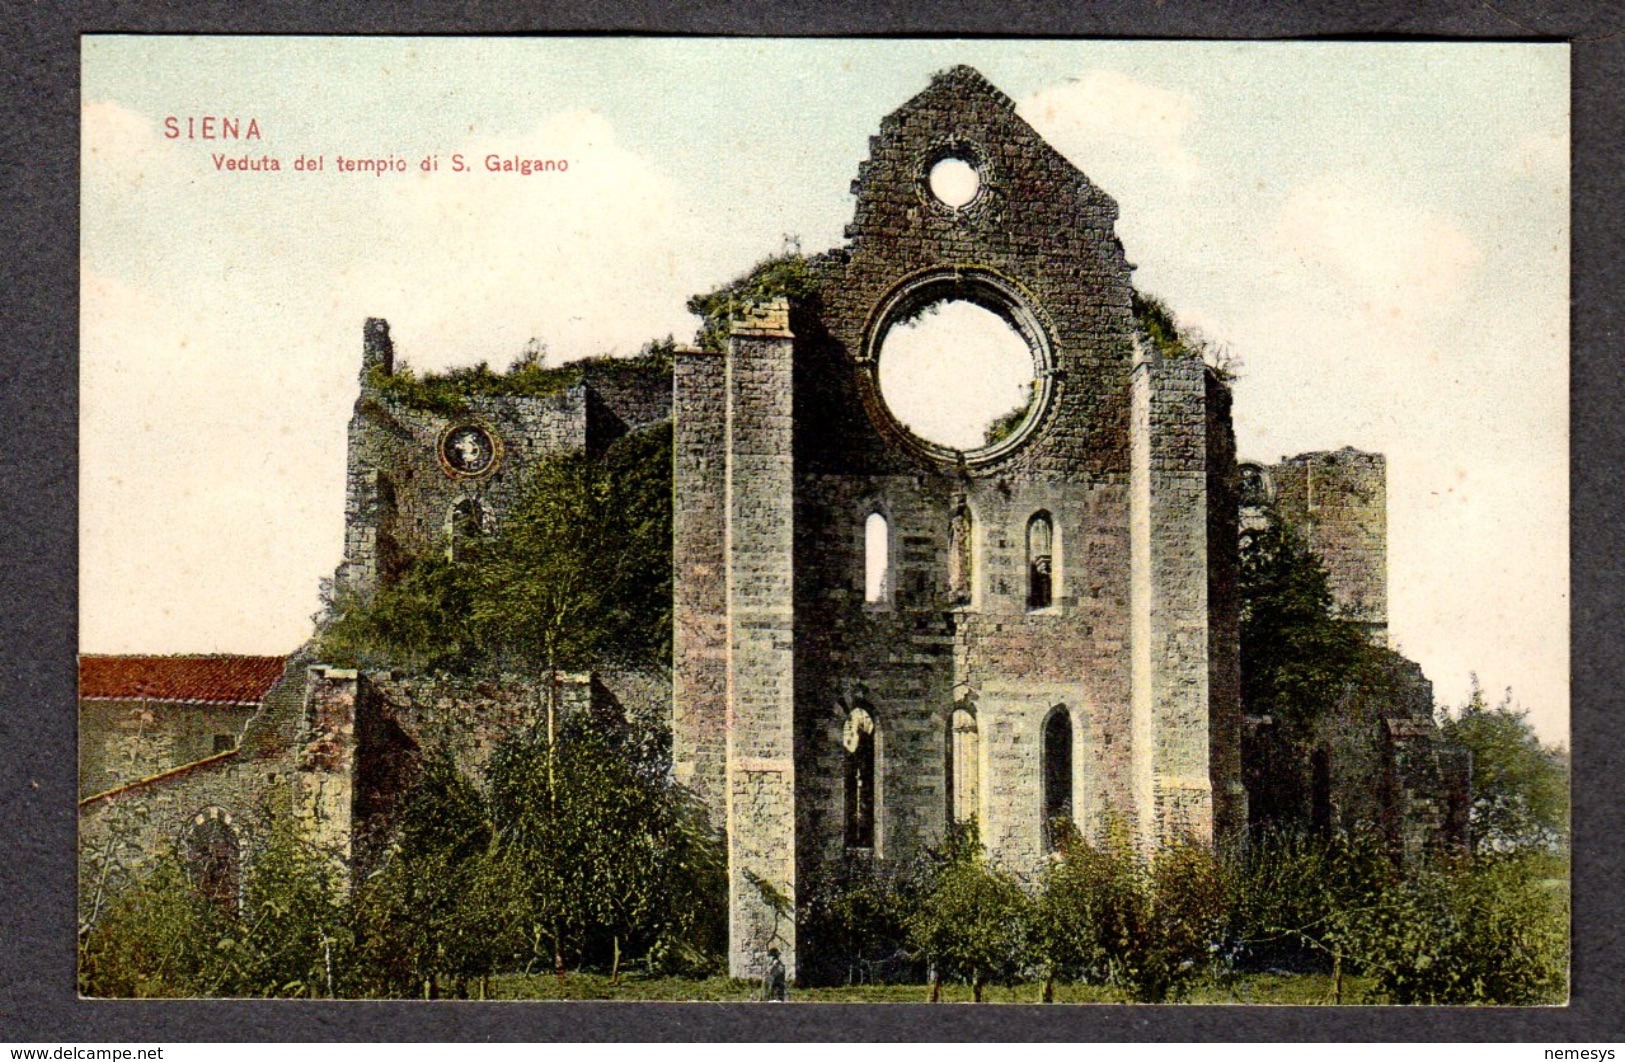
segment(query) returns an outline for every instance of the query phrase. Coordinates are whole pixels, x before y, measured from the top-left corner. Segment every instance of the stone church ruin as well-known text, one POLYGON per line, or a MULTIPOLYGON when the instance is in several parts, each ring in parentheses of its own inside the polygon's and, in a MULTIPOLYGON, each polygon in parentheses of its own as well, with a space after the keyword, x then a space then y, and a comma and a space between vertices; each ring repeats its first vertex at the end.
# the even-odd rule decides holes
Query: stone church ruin
POLYGON ((1429 685, 1415 664, 1389 653, 1400 700, 1356 697, 1318 731, 1303 763, 1266 764, 1273 723, 1241 703, 1239 535, 1268 519, 1296 527, 1327 568, 1336 607, 1381 646, 1387 638, 1384 458, 1349 450, 1301 455, 1272 466, 1238 464, 1227 380, 1199 359, 1165 349, 1142 329, 1114 201, 1016 115, 1014 102, 969 67, 953 67, 882 121, 851 188, 857 202, 845 245, 811 258, 795 291, 756 293, 702 349, 680 349, 664 368, 582 363, 572 384, 547 395, 468 394, 456 402, 414 406, 390 390, 394 352, 385 321, 365 323, 360 395, 351 424, 341 590, 363 596, 390 582, 412 556, 445 554, 499 526, 537 460, 557 453, 600 453, 616 439, 668 423, 673 434, 673 658, 669 673, 615 670, 463 682, 442 676, 344 670, 299 654, 230 750, 86 797, 80 811, 89 844, 113 807, 141 802, 154 839, 204 830, 210 866, 235 868, 263 795, 273 789, 299 809, 309 830, 356 869, 378 859, 422 748, 455 739, 459 760, 473 766, 550 688, 567 710, 602 710, 670 726, 675 777, 697 794, 728 841, 731 973, 756 977, 772 943, 792 973, 818 949, 775 904, 845 859, 906 860, 972 821, 993 859, 1022 876, 1038 872, 1068 828, 1089 836, 1116 820, 1149 847, 1178 837, 1238 846, 1261 809, 1296 800, 1320 828, 1375 823, 1406 850, 1460 840, 1465 834, 1465 761, 1438 738, 1429 685), (1023 385, 980 438, 943 443, 899 412, 881 366, 891 338, 952 307, 991 317, 1015 338, 1023 385))

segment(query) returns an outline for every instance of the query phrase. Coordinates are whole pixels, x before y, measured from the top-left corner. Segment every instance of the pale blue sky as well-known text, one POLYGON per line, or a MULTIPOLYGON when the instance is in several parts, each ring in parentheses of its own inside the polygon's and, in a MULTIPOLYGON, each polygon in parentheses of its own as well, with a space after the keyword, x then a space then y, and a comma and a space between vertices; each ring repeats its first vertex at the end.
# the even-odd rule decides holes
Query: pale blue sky
POLYGON ((85 40, 82 646, 87 651, 286 651, 301 639, 342 544, 344 436, 365 316, 388 316, 406 359, 421 367, 510 358, 534 335, 558 358, 634 349, 646 339, 694 330, 682 303, 798 237, 809 252, 839 243, 853 204, 848 187, 880 120, 950 64, 970 63, 1017 101, 1022 115, 1116 199, 1135 280, 1242 359, 1235 418, 1243 454, 1258 459, 1349 444, 1390 455, 1392 634, 1453 702, 1475 668, 1491 691, 1510 684, 1552 738, 1567 726, 1567 424, 1568 52, 1563 46, 617 39, 382 39, 141 37, 85 40), (423 155, 493 151, 570 159, 566 176, 417 174, 423 155), (256 116, 265 139, 244 146, 163 139, 164 116, 256 116), (329 156, 323 174, 216 173, 210 152, 234 153, 329 156), (405 157, 414 173, 386 178, 330 172, 335 153, 405 157))

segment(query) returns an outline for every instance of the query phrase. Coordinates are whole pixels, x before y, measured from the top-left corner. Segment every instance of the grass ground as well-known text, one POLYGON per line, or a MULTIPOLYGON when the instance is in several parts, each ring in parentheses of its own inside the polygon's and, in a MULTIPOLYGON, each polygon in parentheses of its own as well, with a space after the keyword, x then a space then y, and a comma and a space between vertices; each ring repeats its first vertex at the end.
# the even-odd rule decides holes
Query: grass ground
MULTIPOLYGON (((604 974, 573 971, 561 982, 553 975, 509 975, 492 979, 490 998, 551 1000, 756 1001, 760 988, 756 983, 719 977, 705 979, 651 978, 628 972, 615 984, 604 974)), ((1180 1002, 1211 1005, 1241 1004, 1308 1005, 1333 1003, 1334 987, 1330 975, 1256 974, 1235 980, 1232 984, 1201 984, 1180 1002)), ((835 986, 791 990, 791 1001, 840 1003, 927 1002, 929 986, 904 984, 835 986)), ((1125 1003, 1130 1001, 1118 991, 1098 985, 1056 985, 1055 996, 1058 1003, 1125 1003)), ((1041 1002, 1042 985, 1035 983, 988 986, 985 991, 985 1002, 1031 1004, 1041 1002)), ((1364 1003, 1367 985, 1359 978, 1344 978, 1343 1003, 1364 1003)), ((964 1003, 973 1001, 969 985, 943 984, 942 1002, 964 1003)))

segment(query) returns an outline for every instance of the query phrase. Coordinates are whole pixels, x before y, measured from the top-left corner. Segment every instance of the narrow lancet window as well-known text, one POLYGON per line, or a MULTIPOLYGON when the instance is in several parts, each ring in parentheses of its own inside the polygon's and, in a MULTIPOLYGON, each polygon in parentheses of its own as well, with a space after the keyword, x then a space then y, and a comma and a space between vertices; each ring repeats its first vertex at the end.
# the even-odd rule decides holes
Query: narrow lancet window
POLYGON ((1064 706, 1058 706, 1050 715, 1044 725, 1042 740, 1043 828, 1046 847, 1053 850, 1073 827, 1073 778, 1072 727, 1069 713, 1064 706))
POLYGON ((949 529, 949 564, 948 568, 949 600, 950 607, 970 606, 972 599, 973 555, 973 525, 972 516, 968 506, 961 502, 952 517, 949 529))
POLYGON ((949 737, 949 798, 951 821, 956 824, 965 823, 977 818, 979 803, 979 734, 976 717, 973 712, 965 708, 956 708, 951 717, 949 737))
POLYGON ((1053 525, 1049 513, 1041 511, 1030 519, 1027 532, 1028 588, 1028 607, 1034 609, 1049 607, 1053 602, 1053 525))
POLYGON ((846 754, 845 781, 845 843, 848 848, 872 849, 874 844, 876 759, 874 718, 863 707, 856 707, 849 713, 843 735, 843 743, 846 754))
POLYGON ((885 516, 877 512, 869 514, 865 526, 865 601, 872 604, 884 602, 889 594, 890 574, 889 567, 890 563, 889 530, 885 516))

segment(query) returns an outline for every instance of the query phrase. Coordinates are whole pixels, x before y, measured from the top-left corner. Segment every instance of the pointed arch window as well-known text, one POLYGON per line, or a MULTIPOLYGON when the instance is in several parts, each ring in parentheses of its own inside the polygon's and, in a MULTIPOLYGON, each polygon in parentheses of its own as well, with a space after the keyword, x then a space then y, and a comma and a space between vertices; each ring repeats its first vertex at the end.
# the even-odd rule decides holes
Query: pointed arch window
POLYGON ((1053 560, 1054 530, 1052 518, 1047 511, 1040 511, 1032 516, 1028 523, 1027 532, 1028 607, 1032 609, 1047 608, 1053 604, 1053 560))
POLYGON ((885 516, 878 512, 871 512, 865 523, 865 581, 864 585, 865 601, 870 604, 884 603, 888 598, 890 591, 890 551, 889 528, 885 516))
POLYGON ((875 845, 876 730, 874 716, 862 706, 852 708, 842 734, 845 753, 845 842, 847 848, 873 849, 875 845))
POLYGON ((948 771, 950 821, 955 824, 969 822, 977 816, 979 805, 980 748, 978 723, 975 714, 966 707, 957 707, 951 715, 948 739, 949 756, 948 771))
POLYGON ((1073 784, 1072 725, 1070 715, 1065 706, 1057 706, 1045 721, 1042 737, 1042 772, 1043 830, 1046 848, 1053 850, 1073 823, 1073 784))

